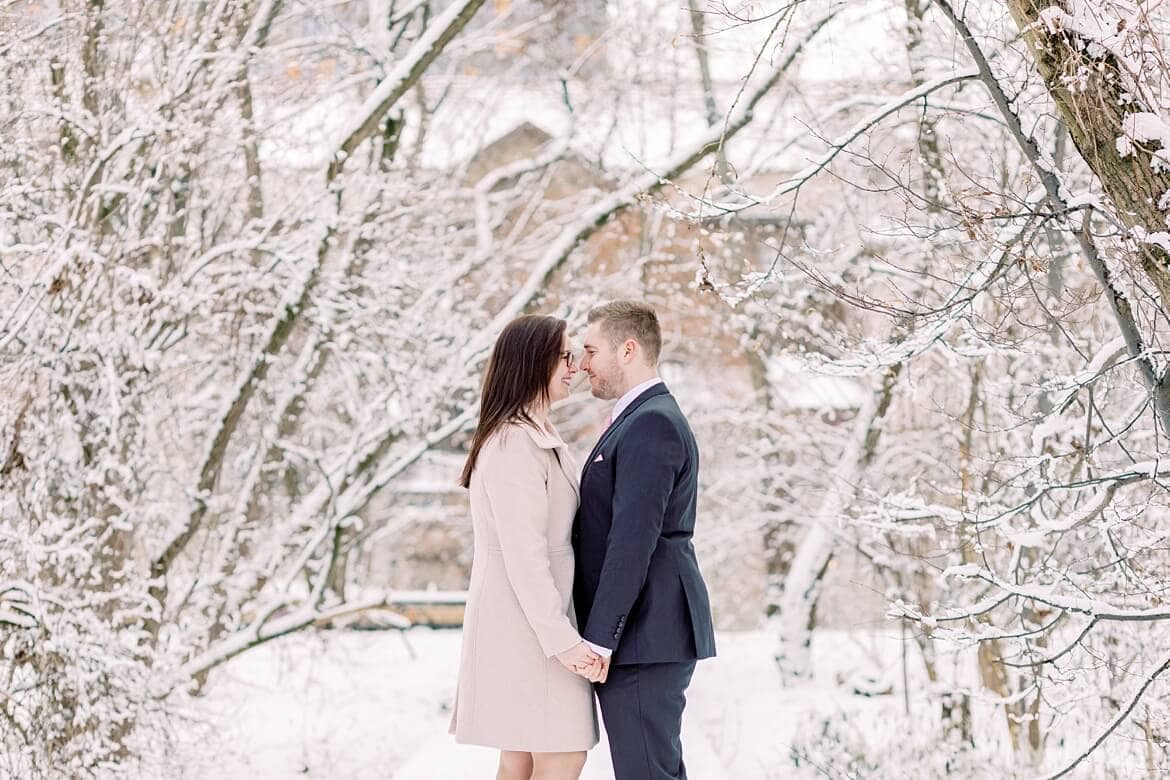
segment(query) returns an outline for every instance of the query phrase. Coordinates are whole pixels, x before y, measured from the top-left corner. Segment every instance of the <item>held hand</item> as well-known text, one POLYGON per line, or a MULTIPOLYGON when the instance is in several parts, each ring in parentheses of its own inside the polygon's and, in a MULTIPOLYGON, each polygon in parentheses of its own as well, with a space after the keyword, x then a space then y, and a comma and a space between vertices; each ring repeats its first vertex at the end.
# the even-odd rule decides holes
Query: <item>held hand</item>
POLYGON ((600 664, 601 658, 582 641, 568 650, 556 655, 557 660, 571 672, 587 676, 589 671, 600 664))
POLYGON ((612 659, 612 656, 601 659, 599 673, 597 679, 592 680, 593 682, 602 683, 602 684, 606 682, 612 659))
POLYGON ((599 656, 593 664, 578 671, 578 674, 587 680, 592 683, 597 683, 604 682, 605 677, 610 659, 599 656))

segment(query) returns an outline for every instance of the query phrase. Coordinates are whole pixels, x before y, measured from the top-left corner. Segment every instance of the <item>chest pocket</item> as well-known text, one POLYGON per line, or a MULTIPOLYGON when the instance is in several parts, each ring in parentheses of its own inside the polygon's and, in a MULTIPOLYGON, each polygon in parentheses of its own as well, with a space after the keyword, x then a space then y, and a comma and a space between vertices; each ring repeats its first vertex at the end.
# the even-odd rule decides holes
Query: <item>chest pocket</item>
POLYGON ((591 490, 612 489, 614 473, 614 466, 611 459, 614 455, 612 451, 608 453, 600 453, 594 456, 594 462, 589 463, 585 468, 582 483, 584 489, 591 490), (601 462, 597 461, 597 457, 602 457, 601 462))

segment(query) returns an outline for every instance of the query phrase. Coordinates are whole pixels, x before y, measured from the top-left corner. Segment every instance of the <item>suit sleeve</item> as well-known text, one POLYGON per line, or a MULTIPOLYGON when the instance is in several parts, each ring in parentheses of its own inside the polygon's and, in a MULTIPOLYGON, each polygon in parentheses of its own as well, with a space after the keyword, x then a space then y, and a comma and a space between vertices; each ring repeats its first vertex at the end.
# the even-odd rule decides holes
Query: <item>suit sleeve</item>
POLYGON ((626 618, 643 588, 652 555, 660 539, 666 509, 678 475, 685 464, 686 450, 681 435, 670 419, 660 414, 644 413, 632 420, 617 446, 611 528, 607 540, 605 556, 598 587, 582 637, 606 648, 616 648, 624 630, 626 618))
POLYGON ((506 575, 528 623, 535 633, 545 655, 550 657, 574 647, 581 639, 562 606, 562 598, 553 578, 547 543, 547 530, 549 522, 548 471, 547 456, 521 431, 503 431, 495 445, 482 451, 476 469, 482 469, 482 483, 496 524, 506 575))

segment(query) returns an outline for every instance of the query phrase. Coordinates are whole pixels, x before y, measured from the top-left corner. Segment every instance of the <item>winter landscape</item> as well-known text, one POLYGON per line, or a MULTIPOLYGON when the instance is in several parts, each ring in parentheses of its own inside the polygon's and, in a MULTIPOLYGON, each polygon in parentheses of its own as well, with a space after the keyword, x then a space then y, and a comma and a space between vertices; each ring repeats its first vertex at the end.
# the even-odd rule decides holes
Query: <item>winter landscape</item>
MULTIPOLYGON (((796 778, 1160 778, 1170 771, 1170 441, 1170 77, 1170 5, 1162 0, 532 0, 0 0, 0 701, 0 778, 493 778, 495 752, 456 745, 448 734, 472 549, 467 491, 458 487, 487 356, 503 324, 526 312, 562 316, 578 341, 591 306, 618 297, 656 306, 665 336, 659 370, 691 422, 701 454, 695 548, 710 590, 719 655, 697 665, 682 737, 692 780, 796 778)), ((588 454, 610 411, 580 381, 551 414, 577 457, 588 454)), ((613 778, 604 741, 589 754, 583 778, 613 778)))

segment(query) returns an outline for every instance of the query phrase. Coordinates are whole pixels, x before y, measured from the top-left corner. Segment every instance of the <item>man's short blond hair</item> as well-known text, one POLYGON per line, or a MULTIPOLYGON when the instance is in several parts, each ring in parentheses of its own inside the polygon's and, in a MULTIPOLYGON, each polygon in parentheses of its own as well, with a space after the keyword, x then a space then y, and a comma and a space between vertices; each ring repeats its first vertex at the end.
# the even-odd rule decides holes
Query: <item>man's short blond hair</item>
POLYGON ((649 305, 637 301, 617 300, 594 307, 588 314, 587 320, 589 324, 600 323, 602 331, 614 347, 629 339, 637 341, 643 350, 649 364, 656 365, 661 351, 662 339, 660 326, 655 310, 649 305))

